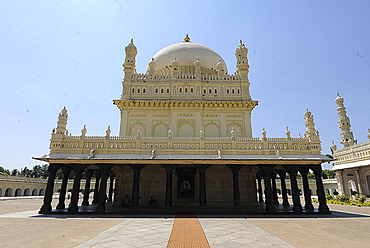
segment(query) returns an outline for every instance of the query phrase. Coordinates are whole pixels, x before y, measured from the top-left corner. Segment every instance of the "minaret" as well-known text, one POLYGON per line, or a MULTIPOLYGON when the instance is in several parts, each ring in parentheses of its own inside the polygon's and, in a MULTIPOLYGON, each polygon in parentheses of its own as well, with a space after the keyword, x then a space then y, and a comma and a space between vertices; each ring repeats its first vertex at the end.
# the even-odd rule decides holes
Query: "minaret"
POLYGON ((338 105, 337 110, 339 118, 338 119, 339 128, 341 129, 341 142, 339 142, 345 146, 343 147, 348 147, 353 145, 354 143, 354 139, 353 134, 350 130, 351 125, 350 124, 350 120, 346 113, 346 109, 344 106, 344 99, 337 92, 337 96, 334 102, 338 105))
POLYGON ((235 54, 237 59, 237 73, 239 74, 242 81, 241 83, 242 89, 242 99, 245 100, 251 100, 251 98, 249 90, 250 85, 248 77, 249 70, 248 57, 247 59, 248 50, 242 42, 240 39, 240 43, 236 50, 235 54))
POLYGON ((194 63, 195 69, 194 73, 195 73, 196 78, 199 80, 201 79, 201 62, 199 58, 197 57, 194 63))
POLYGON ((154 75, 155 73, 156 63, 154 62, 154 58, 152 58, 152 59, 149 63, 149 73, 150 75, 154 75))
POLYGON ((176 59, 176 56, 173 61, 171 63, 172 69, 171 74, 172 72, 172 78, 174 78, 174 79, 178 77, 178 71, 179 63, 176 59))
POLYGON ((125 47, 125 51, 126 55, 125 62, 123 65, 124 71, 124 79, 127 80, 127 79, 130 80, 132 75, 135 71, 135 60, 137 53, 137 49, 133 43, 133 39, 131 39, 131 42, 125 47))
POLYGON ((64 107, 59 115, 57 125, 58 123, 55 133, 58 134, 65 134, 66 132, 66 127, 68 116, 66 108, 64 107))
POLYGON ((305 133, 305 137, 309 139, 310 142, 315 141, 320 141, 319 137, 319 133, 318 132, 315 128, 314 118, 310 111, 307 109, 305 113, 305 118, 304 116, 306 129, 305 133))
POLYGON ((219 79, 222 75, 223 75, 225 74, 224 69, 224 64, 221 59, 220 59, 216 66, 218 74, 219 79))
POLYGON ((248 76, 249 68, 247 54, 248 54, 248 50, 242 42, 242 40, 240 40, 240 44, 237 48, 235 53, 237 60, 237 72, 240 76, 242 80, 248 80, 248 76))

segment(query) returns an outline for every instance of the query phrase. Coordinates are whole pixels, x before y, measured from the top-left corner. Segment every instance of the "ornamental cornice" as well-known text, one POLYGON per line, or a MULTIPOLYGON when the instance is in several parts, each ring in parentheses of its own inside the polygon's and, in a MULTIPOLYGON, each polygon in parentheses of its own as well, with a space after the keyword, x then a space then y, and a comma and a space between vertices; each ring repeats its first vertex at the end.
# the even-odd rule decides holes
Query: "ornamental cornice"
POLYGON ((346 164, 370 159, 370 141, 359 144, 347 147, 334 151, 335 165, 346 164))
POLYGON ((230 109, 237 109, 247 111, 252 111, 254 107, 258 104, 258 101, 176 101, 166 100, 162 101, 160 100, 152 101, 146 100, 148 101, 136 100, 113 100, 114 104, 118 106, 121 110, 128 109, 151 108, 201 108, 203 109, 208 108, 212 109, 216 108, 220 110, 221 109, 229 110, 230 109))

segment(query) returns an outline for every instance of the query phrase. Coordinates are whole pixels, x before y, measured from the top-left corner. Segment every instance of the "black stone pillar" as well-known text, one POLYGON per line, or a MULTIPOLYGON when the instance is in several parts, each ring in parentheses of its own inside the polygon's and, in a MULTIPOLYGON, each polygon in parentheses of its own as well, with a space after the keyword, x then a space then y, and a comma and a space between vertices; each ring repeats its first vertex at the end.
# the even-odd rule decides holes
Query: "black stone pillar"
POLYGON ((286 183, 285 179, 286 175, 286 171, 285 170, 283 171, 278 171, 281 182, 282 194, 283 202, 283 206, 289 206, 288 198, 287 196, 286 183))
POLYGON ((166 191, 165 204, 165 208, 172 208, 172 182, 173 170, 178 166, 176 165, 163 164, 161 165, 166 171, 167 176, 166 185, 166 191))
POLYGON ((285 167, 290 176, 291 185, 293 204, 293 212, 296 213, 301 213, 303 212, 302 207, 300 202, 300 198, 298 186, 297 181, 297 173, 299 169, 299 166, 292 165, 292 166, 287 165, 285 167))
POLYGON ((49 167, 49 172, 50 174, 48 179, 46 191, 45 193, 42 207, 40 209, 39 213, 42 214, 46 213, 50 213, 52 209, 52 205, 51 205, 54 187, 54 183, 55 177, 57 171, 61 165, 59 164, 50 164, 49 167))
POLYGON ((272 171, 275 166, 273 165, 262 165, 260 166, 259 166, 263 173, 263 177, 265 186, 265 202, 266 206, 265 211, 268 213, 275 213, 276 211, 275 204, 274 204, 272 191, 271 184, 271 175, 272 171))
POLYGON ((279 205, 278 196, 277 194, 276 179, 277 172, 273 172, 271 175, 272 187, 273 198, 274 204, 279 205))
POLYGON ((238 177, 239 170, 245 165, 225 165, 232 171, 233 175, 233 196, 234 206, 234 210, 240 209, 241 208, 240 203, 240 194, 238 177))
POLYGON ((56 208, 57 209, 65 209, 65 200, 66 190, 68 182, 68 177, 70 173, 71 169, 71 167, 69 166, 63 166, 62 169, 63 174, 63 178, 61 187, 60 191, 59 202, 56 208))
POLYGON ((195 165, 193 166, 199 170, 199 180, 200 178, 199 185, 199 207, 202 208, 206 208, 206 187, 205 174, 206 170, 210 167, 210 165, 206 165, 205 164, 201 165, 195 165))
POLYGON ((309 171, 309 168, 306 166, 302 166, 299 170, 302 176, 303 186, 304 190, 305 204, 305 210, 309 212, 312 212, 314 209, 312 204, 311 193, 307 176, 309 171))
POLYGON ((322 181, 321 174, 322 172, 321 165, 311 165, 310 167, 313 171, 315 175, 316 181, 317 190, 319 205, 319 212, 322 213, 326 214, 330 214, 330 211, 327 205, 326 201, 325 194, 322 181))
POLYGON ((257 178, 258 183, 258 187, 259 201, 261 203, 263 203, 263 197, 262 182, 262 175, 257 174, 256 178, 257 178))
POLYGON ((112 199, 113 193, 113 187, 115 175, 114 172, 111 172, 110 177, 109 175, 110 181, 110 185, 108 198, 108 202, 112 202, 113 198, 112 199))
POLYGON ((98 165, 100 173, 101 173, 101 179, 99 191, 99 198, 98 205, 95 211, 95 212, 100 213, 104 213, 105 211, 105 205, 107 198, 106 192, 107 190, 107 182, 109 175, 109 171, 112 167, 114 165, 106 164, 100 164, 102 165, 98 165))
POLYGON ((100 171, 95 171, 95 175, 96 179, 94 191, 93 201, 92 204, 98 204, 99 200, 99 184, 101 176, 101 175, 100 171))
POLYGON ((68 212, 71 213, 77 213, 78 211, 78 205, 79 195, 80 185, 81 175, 83 171, 86 167, 86 165, 75 164, 71 166, 72 168, 75 172, 75 176, 74 180, 73 187, 72 195, 70 205, 68 209, 68 212))
POLYGON ((90 186, 90 183, 93 172, 92 170, 86 170, 85 172, 86 176, 86 180, 84 192, 84 196, 83 200, 82 205, 85 206, 89 205, 90 186))
POLYGON ((147 165, 143 165, 137 164, 135 165, 129 165, 129 166, 134 172, 134 176, 132 194, 132 208, 134 209, 138 209, 139 188, 139 184, 140 174, 141 170, 147 165))

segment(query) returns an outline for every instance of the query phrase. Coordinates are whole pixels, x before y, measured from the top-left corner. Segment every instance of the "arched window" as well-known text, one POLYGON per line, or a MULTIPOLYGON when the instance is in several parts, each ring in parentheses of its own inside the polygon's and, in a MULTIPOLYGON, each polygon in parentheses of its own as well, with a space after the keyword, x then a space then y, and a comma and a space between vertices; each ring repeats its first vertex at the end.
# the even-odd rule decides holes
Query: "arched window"
POLYGON ((156 88, 155 91, 156 94, 158 94, 158 88, 156 88))

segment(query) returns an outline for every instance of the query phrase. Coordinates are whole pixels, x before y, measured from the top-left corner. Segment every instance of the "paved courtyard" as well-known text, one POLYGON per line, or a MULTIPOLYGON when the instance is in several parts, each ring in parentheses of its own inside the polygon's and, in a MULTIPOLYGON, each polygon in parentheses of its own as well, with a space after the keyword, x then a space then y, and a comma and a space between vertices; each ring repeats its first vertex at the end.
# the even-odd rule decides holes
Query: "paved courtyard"
POLYGON ((331 216, 315 215, 293 215, 265 216, 259 215, 237 216, 146 216, 82 215, 50 215, 44 216, 37 213, 42 203, 42 198, 5 200, 3 197, 0 201, 0 217, 1 247, 217 247, 349 247, 368 247, 370 243, 370 208, 349 206, 329 205, 332 212, 331 216))

